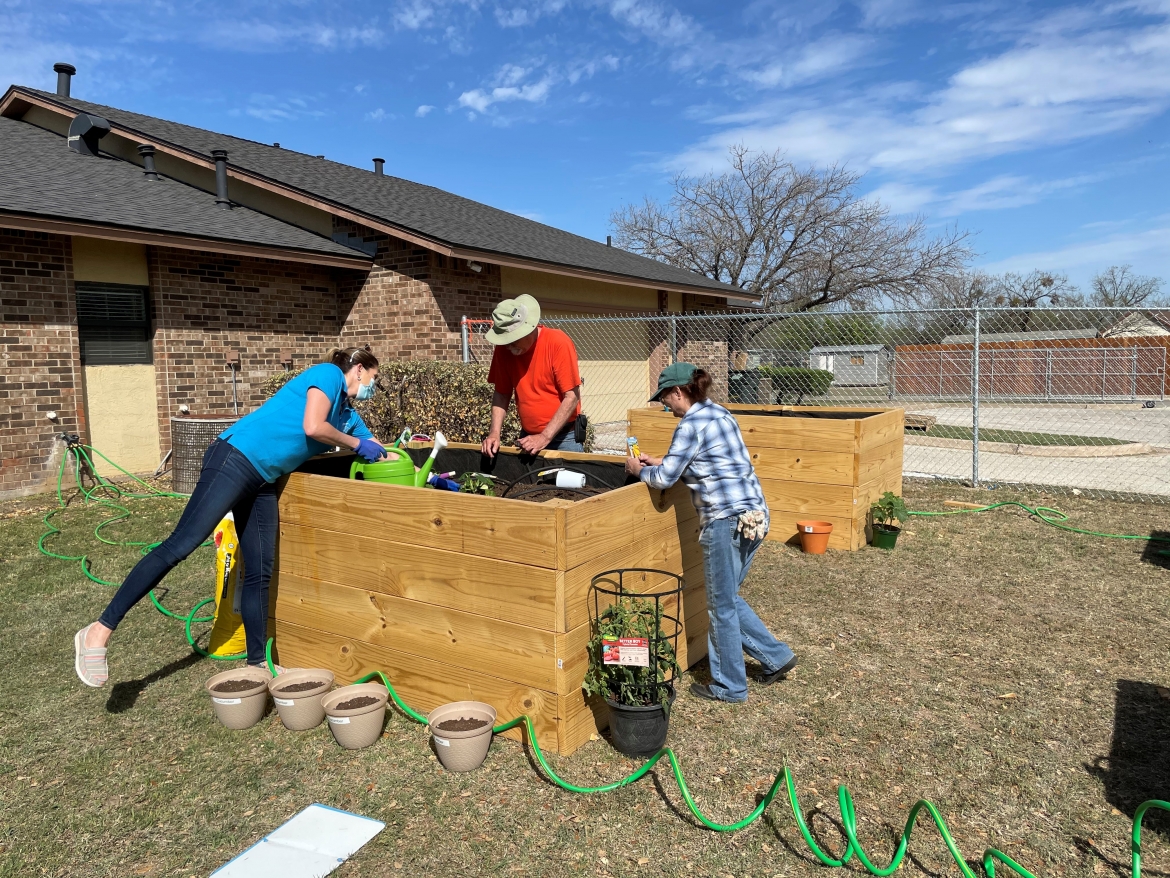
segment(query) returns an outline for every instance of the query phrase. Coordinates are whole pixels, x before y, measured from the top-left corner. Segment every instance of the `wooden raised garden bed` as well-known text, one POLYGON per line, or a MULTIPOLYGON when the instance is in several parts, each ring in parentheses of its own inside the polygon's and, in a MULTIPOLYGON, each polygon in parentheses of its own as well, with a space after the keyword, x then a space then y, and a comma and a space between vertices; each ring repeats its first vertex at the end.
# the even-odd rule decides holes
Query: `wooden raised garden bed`
MULTIPOLYGON (((532 716, 542 748, 568 755, 608 724, 605 702, 585 699, 581 686, 587 663, 589 581, 598 573, 615 568, 648 567, 685 575, 683 633, 679 639, 680 666, 687 668, 706 655, 707 618, 697 516, 684 485, 663 493, 626 480, 621 457, 557 453, 547 457, 548 467, 560 462, 586 473, 590 485, 620 485, 593 497, 536 502, 348 480, 350 455, 328 455, 313 461, 280 483, 280 535, 272 584, 272 624, 281 665, 330 668, 342 683, 382 669, 405 700, 421 712, 455 700, 481 700, 495 707, 502 722, 524 713, 532 716)), ((477 446, 454 445, 439 454, 435 471, 481 471, 477 446)), ((504 449, 495 471, 521 471, 518 456, 504 449)), ((411 448, 418 465, 430 449, 411 448)))
MULTIPOLYGON (((771 513, 771 530, 767 539, 788 542, 798 541, 796 521, 806 519, 829 521, 834 525, 829 544, 830 548, 855 550, 866 544, 869 507, 885 490, 901 495, 904 433, 902 409, 732 405, 728 407, 737 419, 771 513)), ((629 435, 636 436, 642 451, 655 456, 665 455, 678 420, 665 410, 635 409, 628 411, 629 435)))

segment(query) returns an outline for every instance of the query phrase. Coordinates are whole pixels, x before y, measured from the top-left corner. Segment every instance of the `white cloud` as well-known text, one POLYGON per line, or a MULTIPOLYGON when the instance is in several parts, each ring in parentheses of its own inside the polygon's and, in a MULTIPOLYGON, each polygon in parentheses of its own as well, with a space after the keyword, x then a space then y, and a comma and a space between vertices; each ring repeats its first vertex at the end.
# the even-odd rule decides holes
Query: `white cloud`
POLYGON ((419 106, 415 111, 415 115, 420 118, 426 116, 436 108, 432 105, 424 105, 419 106))
POLYGON ((618 21, 640 32, 645 36, 661 44, 673 46, 683 46, 692 43, 700 34, 702 30, 695 20, 688 16, 663 4, 647 0, 611 0, 609 7, 610 14, 618 21))
POLYGON ((459 106, 468 108, 481 114, 485 113, 493 104, 504 102, 521 101, 532 103, 541 103, 546 99, 553 83, 552 76, 546 76, 538 81, 520 86, 499 86, 489 90, 476 89, 462 93, 458 99, 459 106))
POLYGON ((985 269, 992 272, 1015 271, 1027 271, 1040 266, 1050 266, 1061 270, 1081 269, 1100 270, 1110 265, 1130 263, 1138 267, 1139 273, 1170 276, 1170 215, 1158 218, 1158 225, 1139 231, 1109 235, 1077 242, 1055 249, 1023 253, 985 265, 985 269))
POLYGON ((336 27, 316 22, 303 22, 295 23, 260 20, 234 20, 227 18, 210 22, 198 32, 198 40, 205 45, 212 45, 219 49, 227 48, 237 51, 258 52, 284 50, 294 46, 306 46, 323 50, 333 50, 341 48, 380 46, 385 34, 374 25, 336 27))
POLYGON ((325 112, 314 108, 312 104, 313 98, 297 96, 279 98, 273 95, 256 93, 249 96, 247 105, 243 110, 243 114, 266 122, 289 121, 305 118, 319 118, 324 116, 325 112))
POLYGON ((1045 27, 997 55, 976 62, 955 73, 944 88, 915 98, 913 88, 856 95, 834 103, 794 105, 787 101, 754 108, 737 123, 732 115, 713 121, 730 126, 681 153, 676 164, 693 169, 706 169, 722 163, 728 146, 742 142, 753 148, 782 148, 795 158, 819 163, 848 162, 857 167, 910 171, 948 166, 1007 153, 1079 140, 1136 126, 1170 107, 1170 24, 1166 20, 1143 27, 1106 27, 1113 22, 1103 12, 1095 27, 1071 34, 1045 27))
POLYGON ((380 107, 372 111, 366 113, 364 117, 366 121, 380 122, 383 121, 389 117, 385 110, 380 107))
POLYGON ((874 43, 872 38, 864 35, 832 34, 806 46, 790 61, 780 60, 772 61, 761 69, 745 71, 743 75, 748 80, 764 87, 782 86, 786 87, 799 83, 819 79, 855 66, 862 62, 874 43))

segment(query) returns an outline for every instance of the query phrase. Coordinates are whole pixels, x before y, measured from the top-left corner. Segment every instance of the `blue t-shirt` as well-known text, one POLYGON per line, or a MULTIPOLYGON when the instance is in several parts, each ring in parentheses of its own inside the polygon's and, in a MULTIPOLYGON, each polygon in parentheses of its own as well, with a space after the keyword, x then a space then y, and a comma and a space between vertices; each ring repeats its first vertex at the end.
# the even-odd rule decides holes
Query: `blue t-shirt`
POLYGON ((330 363, 323 363, 312 367, 289 381, 257 410, 249 414, 223 432, 218 438, 226 441, 242 453, 269 484, 295 469, 312 457, 330 450, 331 446, 313 439, 305 434, 303 424, 308 391, 314 387, 322 391, 331 402, 327 422, 339 431, 360 438, 373 438, 371 433, 349 402, 344 374, 340 368, 330 363))

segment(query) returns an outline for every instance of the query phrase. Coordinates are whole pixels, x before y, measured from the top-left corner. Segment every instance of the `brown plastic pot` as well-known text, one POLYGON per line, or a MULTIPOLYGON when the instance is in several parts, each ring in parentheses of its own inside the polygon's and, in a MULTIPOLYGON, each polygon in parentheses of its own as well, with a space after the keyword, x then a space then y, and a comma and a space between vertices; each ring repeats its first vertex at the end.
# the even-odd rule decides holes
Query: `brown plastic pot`
POLYGON ((833 528, 832 523, 823 521, 806 520, 796 522, 797 527, 803 551, 810 554, 823 554, 826 550, 831 532, 833 528))
POLYGON ((239 730, 250 728, 260 721, 266 712, 268 693, 268 682, 272 677, 265 669, 248 666, 215 674, 206 682, 205 687, 211 697, 213 708, 217 717, 223 725, 230 729, 239 730), (218 693, 212 690, 214 686, 229 680, 246 680, 255 682, 254 686, 244 691, 225 693, 218 693))
POLYGON ((346 686, 326 694, 321 701, 331 730, 338 744, 347 749, 361 749, 375 743, 381 735, 389 694, 385 686, 379 683, 364 683, 346 686), (360 696, 373 696, 377 699, 374 704, 352 709, 338 709, 336 705, 360 696))
POLYGON ((323 697, 333 685, 334 673, 324 669, 288 669, 276 677, 271 679, 268 686, 281 719, 285 727, 290 730, 307 730, 317 727, 325 719, 325 711, 322 702, 323 697), (282 688, 292 685, 317 681, 321 684, 311 689, 294 692, 281 692, 282 688))
POLYGON ((428 726, 431 731, 433 744, 440 761, 447 770, 454 772, 466 772, 478 768, 486 757, 492 738, 492 731, 497 715, 496 710, 489 704, 472 701, 461 701, 438 706, 428 716, 428 726), (436 727, 446 720, 461 718, 484 720, 486 725, 477 729, 466 731, 443 731, 436 727))

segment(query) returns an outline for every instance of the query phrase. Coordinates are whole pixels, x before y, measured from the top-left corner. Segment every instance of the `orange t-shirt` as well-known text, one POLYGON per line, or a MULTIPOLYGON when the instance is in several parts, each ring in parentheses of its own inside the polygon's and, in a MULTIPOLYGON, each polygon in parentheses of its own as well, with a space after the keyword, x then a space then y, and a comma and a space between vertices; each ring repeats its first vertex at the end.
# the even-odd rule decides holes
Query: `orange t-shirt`
MULTIPOLYGON (((503 345, 496 346, 489 371, 488 380, 501 395, 510 397, 515 394, 517 409, 523 430, 529 434, 537 434, 544 430, 560 406, 564 395, 581 384, 576 349, 570 337, 562 331, 541 326, 535 344, 523 355, 515 356, 503 345)), ((581 413, 579 404, 574 415, 581 413)))

